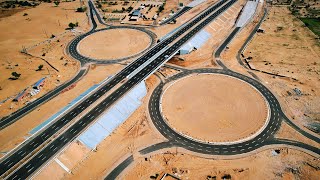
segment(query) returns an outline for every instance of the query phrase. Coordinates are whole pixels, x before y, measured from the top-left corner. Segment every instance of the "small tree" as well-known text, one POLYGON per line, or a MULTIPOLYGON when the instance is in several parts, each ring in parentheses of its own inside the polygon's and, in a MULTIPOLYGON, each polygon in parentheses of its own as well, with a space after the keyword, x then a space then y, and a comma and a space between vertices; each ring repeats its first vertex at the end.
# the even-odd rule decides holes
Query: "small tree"
POLYGON ((163 5, 161 5, 158 10, 160 12, 162 12, 164 9, 163 5))
POLYGON ((68 26, 69 26, 69 28, 73 29, 75 26, 75 24, 71 22, 70 22, 68 26))
POLYGON ((76 12, 85 12, 87 8, 88 7, 82 6, 84 7, 80 7, 76 9, 76 12))
POLYGON ((173 19, 172 21, 175 25, 176 23, 176 19, 173 19))
POLYGON ((14 78, 13 79, 15 80, 17 79, 22 75, 16 72, 12 72, 11 74, 14 78))
POLYGON ((37 71, 41 71, 43 69, 43 65, 41 65, 43 64, 39 65, 37 71))
POLYGON ((58 1, 54 1, 54 3, 56 6, 56 7, 61 3, 58 1))

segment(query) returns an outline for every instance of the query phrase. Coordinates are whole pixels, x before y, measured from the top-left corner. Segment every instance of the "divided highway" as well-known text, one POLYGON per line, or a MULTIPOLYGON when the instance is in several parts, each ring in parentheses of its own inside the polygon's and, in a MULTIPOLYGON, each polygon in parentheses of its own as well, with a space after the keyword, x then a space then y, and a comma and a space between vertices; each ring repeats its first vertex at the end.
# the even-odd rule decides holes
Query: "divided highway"
POLYGON ((35 154, 32 158, 13 172, 9 177, 9 179, 24 179, 32 174, 48 160, 58 152, 65 145, 70 142, 97 117, 124 94, 134 86, 142 81, 155 71, 164 63, 168 60, 167 57, 172 55, 187 41, 221 13, 231 6, 237 0, 222 0, 205 11, 170 37, 161 42, 132 63, 126 67, 117 74, 109 81, 98 90, 59 119, 48 127, 47 129, 40 133, 31 140, 25 143, 9 156, 5 157, 0 164, 0 170, 1 176, 13 167, 29 154, 35 154), (195 26, 192 30, 188 32, 168 49, 134 76, 126 82, 83 117, 46 146, 36 153, 34 150, 44 143, 58 131, 87 108, 93 103, 123 80, 128 75, 140 66, 151 57, 165 47, 169 45, 191 28, 195 26))
MULTIPOLYGON (((86 73, 86 69, 81 69, 78 73, 74 78, 42 96, 36 100, 32 102, 11 114, 1 119, 0 124, 0 130, 1 130, 7 127, 15 122, 24 116, 28 113, 36 108, 45 102, 46 102, 55 97, 64 89, 80 79, 86 73)), ((94 19, 93 12, 95 10, 93 5, 91 1, 89 1, 90 13, 90 17, 92 24, 92 29, 88 32, 90 32, 94 31, 97 26, 97 24, 94 19)), ((77 59, 80 61, 81 65, 85 65, 85 60, 84 62, 82 58, 77 59)), ((81 37, 85 38, 82 36, 84 35, 77 37, 76 40, 81 37)), ((101 20, 100 16, 99 18, 98 16, 99 21, 101 20)), ((87 35, 88 33, 84 34, 87 35)))

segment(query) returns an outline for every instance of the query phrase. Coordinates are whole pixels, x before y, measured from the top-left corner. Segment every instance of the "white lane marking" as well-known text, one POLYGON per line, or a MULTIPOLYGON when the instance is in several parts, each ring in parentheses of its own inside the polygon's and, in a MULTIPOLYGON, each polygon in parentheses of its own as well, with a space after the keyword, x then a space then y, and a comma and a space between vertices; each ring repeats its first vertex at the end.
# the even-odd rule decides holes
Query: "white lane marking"
POLYGON ((33 167, 26 172, 29 172, 35 168, 33 167))

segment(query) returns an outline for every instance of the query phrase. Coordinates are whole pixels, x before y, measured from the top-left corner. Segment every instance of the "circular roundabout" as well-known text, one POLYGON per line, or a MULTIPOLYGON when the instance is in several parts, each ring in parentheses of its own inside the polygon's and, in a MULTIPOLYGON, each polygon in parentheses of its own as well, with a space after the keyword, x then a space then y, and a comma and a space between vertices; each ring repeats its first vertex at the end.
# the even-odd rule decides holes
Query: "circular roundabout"
POLYGON ((197 75, 191 75, 175 81, 167 85, 161 97, 161 111, 165 121, 170 127, 180 134, 204 143, 232 143, 253 137, 261 130, 268 121, 269 110, 268 105, 261 93, 252 86, 246 82, 233 77, 220 74, 199 74, 197 75))
POLYGON ((78 50, 82 55, 93 59, 100 60, 116 59, 128 57, 137 54, 145 49, 149 46, 151 42, 151 38, 145 33, 141 31, 134 29, 120 28, 115 29, 109 29, 111 30, 97 32, 85 38, 80 42, 78 46, 78 50))
POLYGON ((229 70, 219 69, 196 69, 194 70, 187 70, 170 77, 165 82, 158 85, 152 94, 148 106, 151 119, 160 133, 168 139, 170 143, 195 152, 217 155, 234 155, 249 152, 265 145, 273 140, 273 136, 279 128, 281 124, 280 106, 276 98, 267 88, 257 81, 241 74, 229 70))
POLYGON ((156 35, 151 31, 144 28, 139 27, 121 26, 111 26, 106 28, 96 30, 92 30, 75 38, 67 47, 69 54, 74 58, 80 61, 81 65, 88 63, 105 64, 112 64, 121 62, 138 56, 148 50, 156 41, 156 35))

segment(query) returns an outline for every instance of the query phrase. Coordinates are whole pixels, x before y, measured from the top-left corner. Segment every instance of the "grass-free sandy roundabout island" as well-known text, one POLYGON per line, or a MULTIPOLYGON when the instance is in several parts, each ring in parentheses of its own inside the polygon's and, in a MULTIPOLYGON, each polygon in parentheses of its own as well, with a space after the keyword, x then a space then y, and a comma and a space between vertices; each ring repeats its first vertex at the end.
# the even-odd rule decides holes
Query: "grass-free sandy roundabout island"
POLYGON ((161 99, 161 104, 162 114, 165 120, 170 127, 181 134, 188 136, 199 141, 215 143, 233 142, 248 138, 256 133, 266 124, 268 117, 268 105, 261 93, 249 84, 241 80, 229 76, 218 74, 193 74, 192 76, 188 76, 171 83, 165 89, 161 99))
POLYGON ((144 32, 138 30, 126 28, 116 28, 114 29, 108 29, 96 32, 88 36, 81 41, 78 46, 78 50, 80 54, 87 57, 99 60, 105 60, 118 59, 127 57, 138 54, 150 46, 151 40, 150 36, 144 32))

